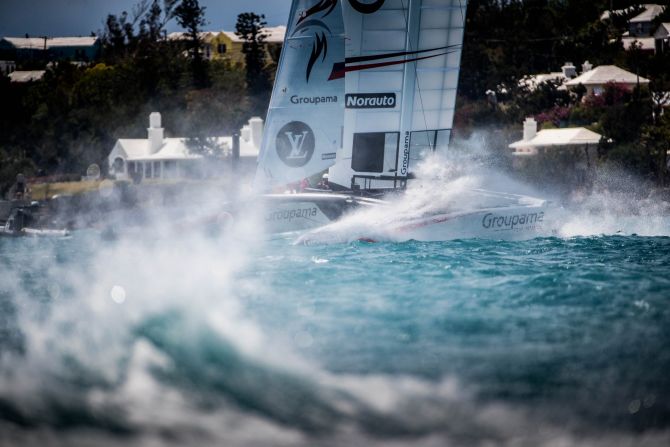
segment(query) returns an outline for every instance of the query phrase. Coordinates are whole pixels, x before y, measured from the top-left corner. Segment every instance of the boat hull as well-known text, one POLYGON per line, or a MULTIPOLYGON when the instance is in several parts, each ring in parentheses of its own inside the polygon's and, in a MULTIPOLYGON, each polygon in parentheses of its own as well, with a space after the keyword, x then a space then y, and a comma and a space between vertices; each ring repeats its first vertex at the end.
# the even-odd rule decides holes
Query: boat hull
POLYGON ((270 194, 260 198, 262 214, 262 222, 267 233, 272 234, 290 233, 307 231, 326 226, 348 214, 364 207, 368 207, 382 204, 383 201, 373 199, 357 197, 351 195, 325 192, 325 193, 270 194))
MULTIPOLYGON (((498 240, 522 240, 557 235, 560 210, 550 202, 523 196, 512 196, 520 202, 514 205, 496 206, 460 211, 438 211, 415 217, 410 215, 394 216, 392 202, 338 193, 267 194, 261 198, 262 220, 266 234, 299 233, 298 243, 313 244, 345 243, 358 240, 371 241, 437 241, 476 238, 498 240), (354 225, 347 224, 347 217, 361 211, 371 213, 354 216, 354 225)), ((510 195, 500 195, 501 198, 510 199, 510 195)), ((484 192, 489 196, 495 193, 484 192)))
POLYGON ((536 238, 553 236, 557 234, 557 214, 555 208, 547 204, 542 205, 487 209, 460 213, 447 213, 414 220, 390 229, 389 233, 390 237, 397 240, 437 241, 474 238, 498 240, 524 240, 536 238))

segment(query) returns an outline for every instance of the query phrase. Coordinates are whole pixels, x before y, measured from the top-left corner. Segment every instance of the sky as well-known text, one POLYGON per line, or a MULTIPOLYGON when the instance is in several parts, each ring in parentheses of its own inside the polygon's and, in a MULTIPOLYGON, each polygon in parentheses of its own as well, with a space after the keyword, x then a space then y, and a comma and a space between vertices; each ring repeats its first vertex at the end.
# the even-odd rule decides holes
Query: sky
MULTIPOLYGON (((102 29, 104 20, 109 13, 118 14, 125 10, 130 12, 138 0, 0 0, 0 37, 9 36, 23 36, 27 33, 33 36, 78 36, 89 35, 92 31, 97 32, 102 29)), ((270 26, 286 24, 291 0, 200 0, 200 4, 206 7, 205 15, 208 23, 205 30, 234 30, 237 15, 241 12, 254 12, 266 15, 266 20, 270 26)), ((168 26, 168 31, 178 31, 179 27, 174 21, 168 26)))

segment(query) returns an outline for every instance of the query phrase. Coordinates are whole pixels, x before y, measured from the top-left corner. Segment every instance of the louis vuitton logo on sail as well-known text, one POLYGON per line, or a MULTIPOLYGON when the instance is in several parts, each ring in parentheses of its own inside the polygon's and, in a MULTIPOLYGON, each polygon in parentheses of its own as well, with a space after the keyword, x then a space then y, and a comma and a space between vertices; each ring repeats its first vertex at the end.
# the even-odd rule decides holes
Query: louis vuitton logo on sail
POLYGON ((287 158, 287 159, 300 160, 304 160, 307 156, 307 152, 303 150, 305 140, 308 133, 307 131, 304 131, 300 134, 296 134, 292 132, 285 132, 286 137, 288 138, 291 146, 291 151, 287 158))
POLYGON ((397 102, 395 93, 368 93, 364 94, 345 94, 345 107, 351 109, 391 108, 395 108, 397 102))
POLYGON ((277 155, 283 163, 290 167, 301 167, 306 165, 311 159, 313 155, 315 147, 315 138, 314 133, 308 125, 299 121, 294 121, 287 124, 280 129, 276 137, 276 147, 277 155))

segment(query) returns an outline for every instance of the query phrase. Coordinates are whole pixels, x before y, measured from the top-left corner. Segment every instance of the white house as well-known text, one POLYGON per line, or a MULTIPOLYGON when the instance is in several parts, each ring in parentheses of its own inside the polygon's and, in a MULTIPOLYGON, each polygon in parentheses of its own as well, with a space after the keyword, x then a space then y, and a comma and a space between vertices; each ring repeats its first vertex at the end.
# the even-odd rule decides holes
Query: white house
MULTIPOLYGON (((211 31, 205 31, 198 33, 198 35, 201 41, 202 49, 201 49, 203 57, 208 60, 212 59, 213 52, 212 45, 212 41, 216 36, 219 32, 211 31)), ((185 41, 190 39, 189 33, 183 32, 172 32, 167 35, 167 39, 171 41, 185 41)))
POLYGON ((515 156, 532 156, 548 151, 566 149, 584 149, 588 159, 594 156, 598 145, 602 138, 600 134, 589 130, 583 127, 572 128, 550 129, 542 130, 538 132, 537 127, 537 121, 533 118, 527 118, 524 125, 523 139, 509 145, 515 156))
MULTIPOLYGON (((119 139, 108 157, 109 173, 118 179, 171 179, 200 178, 207 174, 207 165, 201 155, 193 153, 189 146, 189 140, 185 138, 164 138, 164 130, 161 126, 161 117, 160 113, 155 112, 150 114, 150 125, 147 139, 119 139)), ((263 132, 263 119, 254 116, 240 131, 240 148, 238 167, 241 171, 249 171, 255 167, 261 144, 263 132)), ((221 147, 227 156, 232 156, 233 146, 233 136, 228 136, 213 138, 213 142, 221 147)))
MULTIPOLYGON (((544 73, 526 76, 518 83, 522 87, 526 87, 528 90, 533 91, 537 89, 542 83, 552 82, 558 85, 558 90, 564 90, 567 88, 563 85, 568 81, 577 77, 577 69, 572 62, 566 62, 559 72, 544 73)), ((584 70, 589 70, 593 67, 587 62, 582 66, 584 70)))
POLYGON ((523 139, 508 146, 514 151, 513 165, 515 169, 525 172, 532 176, 538 176, 537 180, 547 184, 581 186, 588 185, 589 174, 597 157, 598 144, 602 136, 583 127, 574 128, 552 129, 537 131, 537 122, 532 118, 528 118, 524 123, 524 132, 523 139))
POLYGON ((621 37, 624 49, 629 50, 635 45, 642 51, 647 52, 653 52, 658 51, 654 33, 656 29, 655 25, 655 21, 658 16, 663 13, 666 6, 658 4, 642 4, 638 5, 634 5, 624 9, 612 11, 607 11, 600 16, 603 21, 611 19, 614 14, 619 16, 632 14, 638 8, 641 12, 629 19, 628 26, 628 30, 621 37))
POLYGON ((565 83, 568 89, 573 89, 581 84, 585 87, 589 95, 593 94, 598 95, 603 93, 605 86, 610 83, 614 83, 623 85, 631 90, 638 85, 647 85, 651 81, 613 65, 603 65, 584 72, 579 76, 565 83))
POLYGON ((643 9, 641 13, 629 20, 629 32, 631 36, 638 37, 650 37, 654 31, 654 21, 659 15, 663 13, 666 6, 657 4, 644 4, 641 5, 643 9))
POLYGON ((45 37, 8 37, 0 38, 0 51, 11 54, 17 60, 28 60, 37 59, 87 61, 94 60, 99 54, 102 45, 100 39, 94 36, 85 36, 83 37, 57 37, 53 38, 45 37))
MULTIPOLYGON (((262 32, 265 36, 264 42, 271 44, 283 44, 285 38, 286 30, 286 26, 278 26, 274 27, 263 27, 262 32)), ((222 31, 232 42, 241 43, 243 42, 242 38, 238 36, 235 32, 229 31, 222 31)))

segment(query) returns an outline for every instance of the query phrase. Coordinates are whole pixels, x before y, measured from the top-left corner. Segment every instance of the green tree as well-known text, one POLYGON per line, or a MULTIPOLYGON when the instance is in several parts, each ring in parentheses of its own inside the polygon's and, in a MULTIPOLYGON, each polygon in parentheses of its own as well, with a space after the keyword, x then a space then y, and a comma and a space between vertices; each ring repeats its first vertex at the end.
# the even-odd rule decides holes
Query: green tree
POLYGON ((212 61, 211 68, 212 85, 206 89, 194 90, 186 94, 186 112, 180 131, 191 136, 187 142, 190 152, 212 158, 220 158, 228 155, 215 137, 232 134, 238 131, 249 116, 249 103, 246 92, 244 73, 239 68, 233 67, 228 61, 212 61))
POLYGON ((240 37, 243 41, 242 51, 245 58, 247 91, 251 95, 252 103, 252 109, 255 114, 262 114, 265 110, 271 88, 270 77, 266 68, 266 49, 265 40, 267 36, 263 31, 267 24, 265 21, 265 16, 249 12, 250 13, 242 13, 238 15, 236 26, 236 35, 240 37))
POLYGON ((201 31, 202 27, 206 25, 205 14, 205 7, 201 7, 198 0, 182 0, 180 4, 175 9, 175 16, 180 26, 186 30, 187 39, 186 44, 191 63, 193 79, 194 85, 198 88, 204 88, 208 86, 209 82, 207 74, 207 68, 201 51, 202 47, 201 31))

